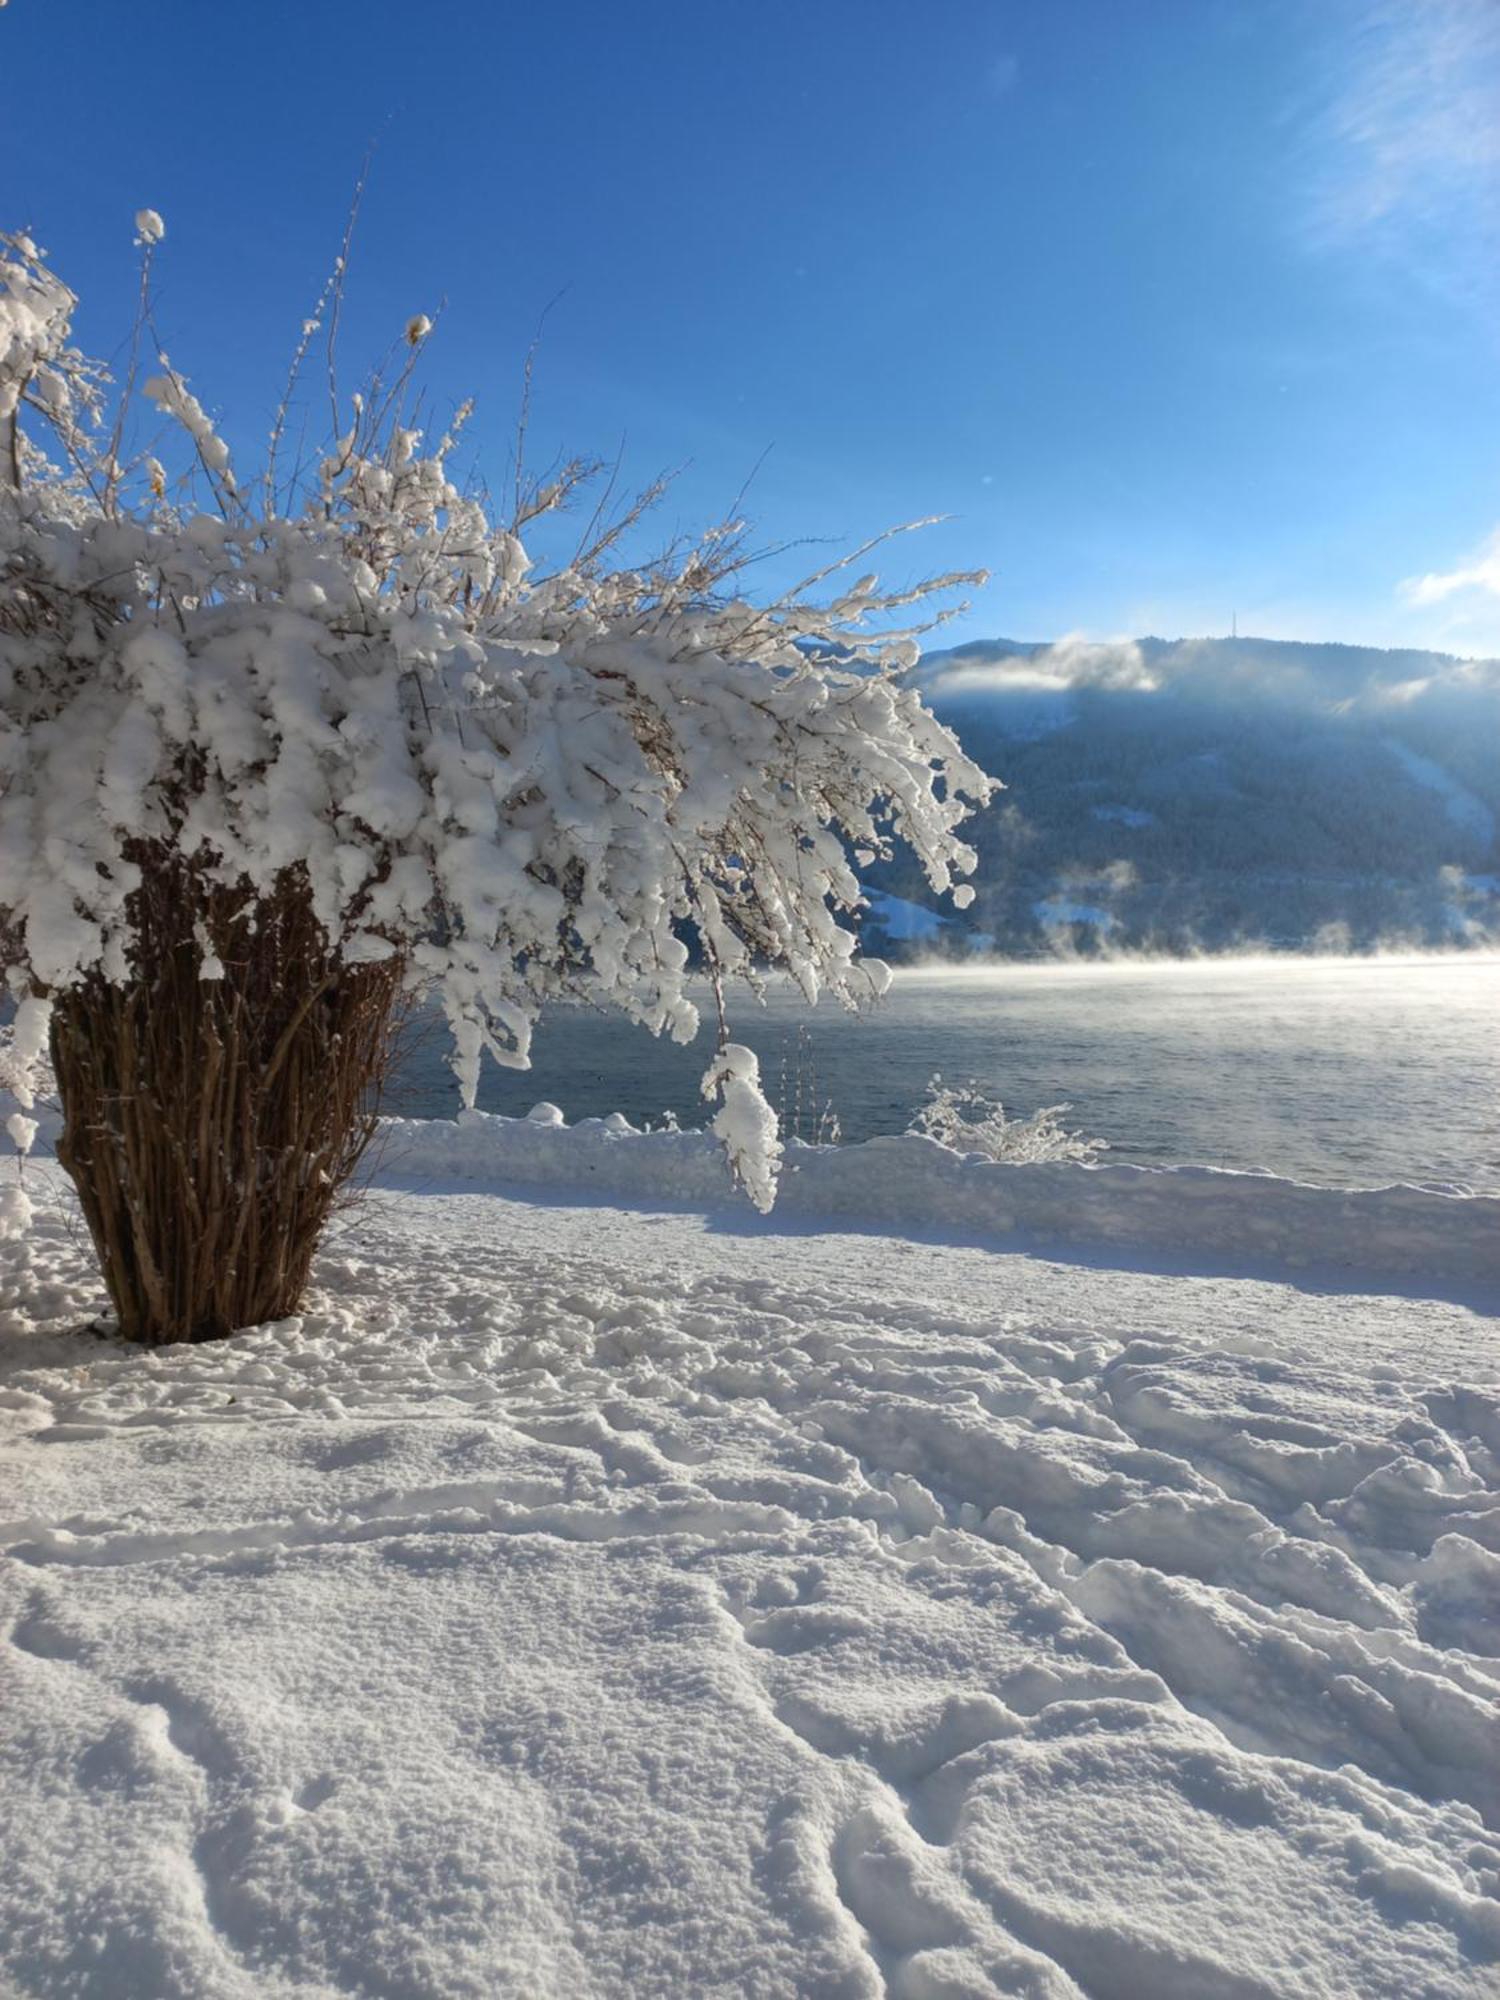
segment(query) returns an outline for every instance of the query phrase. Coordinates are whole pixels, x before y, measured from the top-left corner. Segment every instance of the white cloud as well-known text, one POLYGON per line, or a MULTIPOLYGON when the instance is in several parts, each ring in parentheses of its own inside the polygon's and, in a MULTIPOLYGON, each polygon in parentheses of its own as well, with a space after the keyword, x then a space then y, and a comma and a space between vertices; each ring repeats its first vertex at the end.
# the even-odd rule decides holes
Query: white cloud
POLYGON ((1318 125, 1322 161, 1316 184, 1311 231, 1316 241, 1381 247, 1410 254, 1439 276, 1470 289, 1483 277, 1474 267, 1475 253, 1500 248, 1500 7, 1495 0, 1363 0, 1336 49, 1337 79, 1318 125))
POLYGON ((1145 662, 1138 644, 1134 640, 1090 641, 1074 633, 1035 653, 994 658, 991 653, 958 651, 943 657, 937 683, 945 696, 1032 693, 1062 694, 1083 686, 1144 692, 1155 691, 1159 681, 1145 662))
POLYGON ((1497 528, 1473 560, 1450 571, 1429 573, 1404 581, 1401 587, 1402 593, 1413 605, 1433 605, 1462 593, 1475 592, 1500 597, 1500 528, 1497 528))

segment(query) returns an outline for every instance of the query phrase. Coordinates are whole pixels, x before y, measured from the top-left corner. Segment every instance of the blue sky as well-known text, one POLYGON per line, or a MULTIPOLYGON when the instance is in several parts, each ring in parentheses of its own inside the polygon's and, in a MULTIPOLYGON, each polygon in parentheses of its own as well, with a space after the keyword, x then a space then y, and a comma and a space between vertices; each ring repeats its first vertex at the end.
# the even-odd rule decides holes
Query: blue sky
POLYGON ((427 363, 438 406, 477 394, 486 470, 504 466, 526 345, 550 300, 534 395, 533 449, 623 450, 632 478, 683 464, 662 530, 720 515, 764 453, 749 502, 766 539, 856 538, 917 514, 954 518, 891 556, 887 574, 984 564, 996 577, 951 636, 1222 632, 1403 644, 1500 653, 1500 6, 1481 0, 927 0, 922 7, 879 0, 557 0, 551 5, 265 0, 248 10, 188 0, 11 0, 0 15, 7 112, 0 134, 0 220, 33 230, 83 299, 81 342, 107 354, 129 325, 134 278, 131 215, 144 204, 165 216, 158 319, 174 362, 246 445, 265 433, 296 332, 335 250, 365 146, 377 145, 356 246, 344 345, 351 377, 412 315, 447 303, 427 363))

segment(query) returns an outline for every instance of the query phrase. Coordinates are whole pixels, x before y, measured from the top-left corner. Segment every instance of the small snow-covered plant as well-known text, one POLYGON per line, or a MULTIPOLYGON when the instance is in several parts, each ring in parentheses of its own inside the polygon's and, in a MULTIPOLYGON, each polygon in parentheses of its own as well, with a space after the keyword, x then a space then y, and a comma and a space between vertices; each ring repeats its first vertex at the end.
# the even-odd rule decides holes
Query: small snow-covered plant
POLYGON ((928 1085, 925 1099, 914 1115, 908 1130, 935 1139, 956 1151, 982 1154, 990 1159, 1011 1164, 1028 1164, 1087 1161, 1108 1147, 1106 1141, 1065 1129, 1061 1121, 1072 1106, 1062 1104, 1041 1108, 1025 1119, 1008 1119, 1001 1103, 977 1088, 972 1082, 956 1087, 945 1085, 940 1074, 934 1074, 928 1085))
POLYGON ((780 1060, 776 1108, 780 1132, 798 1141, 820 1145, 838 1145, 842 1136, 841 1120, 831 1097, 821 1090, 812 1039, 805 1023, 799 1023, 794 1036, 787 1037, 780 1060))
MULTIPOLYGON (((690 938, 721 1000, 724 981, 784 965, 810 1000, 827 990, 849 1006, 883 989, 885 968, 855 957, 860 865, 906 841, 935 891, 967 902, 974 855, 956 829, 994 787, 902 679, 918 650, 903 610, 963 577, 885 592, 848 557, 770 604, 744 597, 745 527, 734 521, 637 567, 618 567, 620 536, 639 516, 598 510, 569 558, 534 568, 520 536, 579 492, 590 466, 523 481, 503 514, 456 484, 448 464, 469 406, 431 443, 407 414, 433 322, 418 313, 360 395, 337 390, 333 338, 345 261, 306 328, 261 472, 242 474, 214 417, 163 353, 137 389, 139 350, 154 341, 148 276, 165 228, 141 211, 141 311, 120 392, 70 342, 74 298, 26 236, 0 237, 0 963, 26 1048, 50 1039, 64 1111, 58 1156, 76 1182, 123 1332, 147 1340, 208 1337, 294 1308, 328 1208, 361 1155, 393 1016, 414 993, 434 993, 447 1017, 463 1099, 472 1104, 482 1055, 524 1067, 538 1009, 565 993, 605 1002, 680 1040, 696 1032, 690 938), (302 477, 283 479, 278 451, 300 363, 327 321, 328 440, 302 477), (155 406, 164 438, 132 456, 132 392, 155 406)), ((773 1194, 778 1138, 754 1068, 723 1036, 708 1079, 738 1174, 763 1207, 773 1194)))

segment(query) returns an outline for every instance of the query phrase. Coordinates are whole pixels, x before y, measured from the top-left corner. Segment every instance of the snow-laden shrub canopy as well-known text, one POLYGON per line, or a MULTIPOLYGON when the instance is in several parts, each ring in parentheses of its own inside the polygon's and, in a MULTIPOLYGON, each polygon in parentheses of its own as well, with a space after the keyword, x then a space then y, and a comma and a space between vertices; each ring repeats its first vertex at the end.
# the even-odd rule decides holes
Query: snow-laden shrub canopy
MULTIPOLYGON (((412 370, 431 323, 413 318, 389 375, 333 410, 341 431, 292 490, 277 486, 275 435, 265 473, 242 480, 215 423, 165 355, 139 385, 134 355, 121 393, 69 343, 73 297, 25 237, 0 238, 0 933, 11 994, 32 1005, 94 975, 119 984, 133 977, 132 899, 144 854, 168 849, 255 900, 301 869, 321 928, 347 963, 400 957, 408 981, 441 999, 466 1100, 472 1102, 482 1053, 523 1065, 537 1009, 559 994, 584 995, 685 1040, 699 1025, 687 984, 692 934, 716 982, 779 964, 812 999, 826 988, 850 1004, 883 985, 884 968, 856 959, 857 863, 906 841, 940 894, 975 865, 958 824, 994 787, 900 677, 917 657, 913 629, 889 629, 898 610, 964 578, 947 577, 895 594, 840 563, 778 603, 754 605, 736 587, 744 530, 734 522, 639 569, 618 569, 614 528, 545 575, 530 564, 519 530, 567 501, 583 468, 522 492, 503 522, 449 474, 457 429, 430 445, 403 417, 412 370), (178 449, 129 461, 122 446, 132 394, 155 405, 178 449)), ((148 267, 163 224, 143 210, 142 337, 149 329, 148 267)), ((756 1087, 751 1066, 720 1057, 712 1074, 738 1096, 756 1087)), ((23 1022, 17 1047, 41 1046, 35 1025, 23 1022)), ((764 1198, 768 1174, 752 1165, 746 1180, 764 1198)), ((727 1131, 761 1132, 742 1108, 727 1131)), ((204 977, 220 969, 204 936, 204 977)))

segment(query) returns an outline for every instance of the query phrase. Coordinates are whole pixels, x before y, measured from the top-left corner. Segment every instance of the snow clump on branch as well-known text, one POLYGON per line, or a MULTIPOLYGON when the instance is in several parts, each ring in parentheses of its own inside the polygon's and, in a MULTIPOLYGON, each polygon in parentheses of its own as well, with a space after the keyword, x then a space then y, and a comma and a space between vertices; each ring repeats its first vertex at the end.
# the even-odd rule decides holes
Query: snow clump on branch
MULTIPOLYGON (((398 959, 408 988, 435 993, 446 1015, 465 1103, 473 1103, 482 1055, 524 1067, 538 1009, 565 994, 605 1003, 682 1041, 696 1033, 690 936, 715 986, 780 965, 810 1001, 826 990, 851 1006, 884 988, 885 968, 857 960, 851 919, 862 899, 851 856, 912 847, 935 893, 951 892, 976 861, 957 828, 995 787, 904 681, 924 625, 890 628, 893 613, 972 577, 948 576, 894 593, 836 563, 775 603, 753 605, 737 589, 745 529, 734 522, 637 569, 611 569, 618 524, 543 574, 519 539, 527 522, 566 503, 592 467, 525 489, 503 520, 455 483, 447 463, 464 416, 431 448, 404 417, 411 371, 431 323, 412 321, 398 378, 352 399, 302 491, 276 487, 275 456, 255 481, 238 479, 218 425, 165 356, 143 392, 179 429, 178 465, 122 460, 123 411, 106 426, 102 372, 67 344, 74 299, 26 237, 0 237, 0 943, 9 995, 26 1009, 92 978, 127 985, 138 961, 132 909, 145 855, 167 853, 254 904, 297 877, 332 948, 348 965, 398 959)), ((753 1065, 724 1047, 707 1075, 737 1170, 757 1202, 770 1203, 779 1145, 753 1065)), ((148 260, 163 231, 146 209, 136 223, 148 260)), ((216 939, 202 931, 202 976, 215 976, 216 939)), ((34 1011, 17 1046, 40 1045, 34 1011)))

